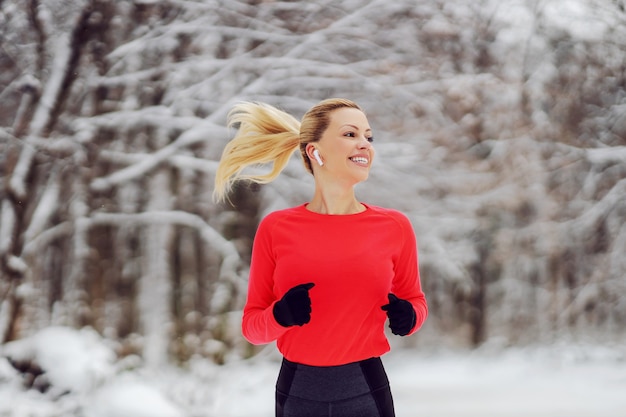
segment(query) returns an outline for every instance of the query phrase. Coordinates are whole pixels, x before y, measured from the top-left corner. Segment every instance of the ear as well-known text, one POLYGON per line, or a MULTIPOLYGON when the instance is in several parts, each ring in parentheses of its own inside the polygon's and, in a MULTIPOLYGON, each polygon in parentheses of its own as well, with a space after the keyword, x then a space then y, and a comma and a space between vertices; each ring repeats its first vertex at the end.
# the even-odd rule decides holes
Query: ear
POLYGON ((316 149, 314 145, 310 143, 308 144, 307 144, 305 149, 306 153, 306 154, 310 160, 314 160, 315 158, 313 154, 313 151, 316 149))

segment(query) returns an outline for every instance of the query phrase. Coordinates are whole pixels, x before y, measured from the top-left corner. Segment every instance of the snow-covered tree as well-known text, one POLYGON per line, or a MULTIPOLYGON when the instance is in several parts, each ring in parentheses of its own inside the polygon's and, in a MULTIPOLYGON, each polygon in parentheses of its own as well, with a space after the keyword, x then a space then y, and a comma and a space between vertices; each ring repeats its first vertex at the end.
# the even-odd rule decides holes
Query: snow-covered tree
POLYGON ((51 324, 90 326, 119 343, 118 354, 140 352, 154 366, 173 356, 181 361, 197 353, 223 362, 231 355, 248 355, 254 352, 239 336, 239 313, 244 301, 250 248, 257 221, 268 211, 307 200, 313 183, 295 156, 282 177, 268 186, 236 188, 232 205, 215 205, 211 200, 213 172, 230 133, 225 126, 226 113, 239 100, 261 100, 300 116, 315 102, 334 95, 354 99, 365 108, 375 132, 377 156, 371 179, 357 190, 363 201, 402 209, 411 217, 418 237, 422 278, 432 312, 426 327, 411 343, 450 343, 476 346, 492 338, 519 343, 567 338, 623 339, 626 319, 626 80, 626 16, 623 2, 606 0, 422 1, 418 0, 282 1, 14 0, 0 2, 0 168, 0 341, 13 340, 51 324))

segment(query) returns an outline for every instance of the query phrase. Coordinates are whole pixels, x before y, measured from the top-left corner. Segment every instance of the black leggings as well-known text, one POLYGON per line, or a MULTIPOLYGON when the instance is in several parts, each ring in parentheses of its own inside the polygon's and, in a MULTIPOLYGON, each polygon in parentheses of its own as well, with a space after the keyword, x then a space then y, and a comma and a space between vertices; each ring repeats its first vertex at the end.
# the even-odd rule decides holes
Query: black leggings
POLYGON ((319 367, 299 364, 283 359, 281 368, 276 386, 276 417, 395 417, 392 397, 387 376, 384 369, 380 358, 372 358, 362 361, 339 366, 319 367))

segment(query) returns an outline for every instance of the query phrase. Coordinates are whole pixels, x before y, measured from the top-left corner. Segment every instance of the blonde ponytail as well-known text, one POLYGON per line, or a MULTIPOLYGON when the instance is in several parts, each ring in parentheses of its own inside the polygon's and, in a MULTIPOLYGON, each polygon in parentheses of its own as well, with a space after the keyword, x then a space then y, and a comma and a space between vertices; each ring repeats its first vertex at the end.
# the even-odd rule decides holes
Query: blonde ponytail
POLYGON ((300 140, 299 136, 300 122, 291 115, 265 103, 244 102, 235 106, 228 115, 228 127, 237 127, 238 131, 234 138, 228 143, 223 152, 216 174, 213 196, 216 201, 224 201, 234 182, 238 180, 250 180, 254 182, 263 184, 273 181, 285 167, 294 151, 299 147, 300 140), (265 174, 241 174, 246 167, 272 163, 272 170, 265 174))
POLYGON ((228 115, 228 126, 237 127, 238 131, 234 138, 229 142, 224 150, 217 169, 213 194, 214 199, 219 202, 224 201, 234 182, 242 179, 264 184, 273 181, 285 167, 294 151, 299 148, 304 165, 308 172, 313 174, 313 167, 306 153, 307 144, 319 141, 330 122, 330 114, 335 110, 346 107, 362 110, 357 104, 349 100, 340 98, 330 98, 322 101, 305 113, 301 123, 289 114, 270 105, 262 103, 246 102, 236 105, 228 115), (241 174, 246 167, 272 163, 272 170, 266 174, 241 174))

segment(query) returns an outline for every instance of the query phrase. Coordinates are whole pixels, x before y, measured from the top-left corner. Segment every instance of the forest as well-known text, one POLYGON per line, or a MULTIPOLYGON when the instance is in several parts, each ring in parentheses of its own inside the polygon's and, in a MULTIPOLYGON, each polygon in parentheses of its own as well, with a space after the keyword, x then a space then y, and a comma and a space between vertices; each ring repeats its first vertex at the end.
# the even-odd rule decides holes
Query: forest
POLYGON ((566 341, 623 345, 626 335, 626 8, 625 0, 394 0, 299 1, 257 0, 0 0, 0 344, 21 339, 49 326, 91 329, 113 344, 117 356, 140 355, 148 364, 182 363, 199 356, 221 364, 233 358, 248 358, 259 352, 240 335, 241 311, 246 295, 250 251, 257 224, 269 211, 303 203, 312 195, 313 182, 296 154, 278 180, 266 186, 239 184, 226 204, 216 204, 212 198, 214 173, 222 150, 234 133, 226 127, 226 116, 235 103, 252 100, 270 103, 300 118, 309 107, 328 97, 349 97, 366 110, 376 138, 377 158, 369 180, 357 189, 361 201, 402 210, 411 219, 418 241, 421 277, 431 316, 418 335, 403 342, 406 348, 540 345, 566 341))

